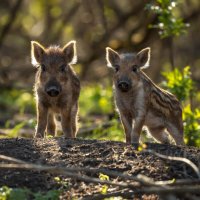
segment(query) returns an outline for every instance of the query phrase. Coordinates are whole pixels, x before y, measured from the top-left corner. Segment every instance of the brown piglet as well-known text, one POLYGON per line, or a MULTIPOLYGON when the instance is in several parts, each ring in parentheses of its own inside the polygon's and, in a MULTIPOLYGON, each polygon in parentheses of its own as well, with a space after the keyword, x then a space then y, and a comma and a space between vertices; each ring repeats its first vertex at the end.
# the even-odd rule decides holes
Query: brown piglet
POLYGON ((153 137, 158 141, 162 143, 169 143, 168 133, 171 135, 177 145, 184 145, 183 136, 182 107, 180 103, 174 95, 159 87, 141 70, 149 66, 150 56, 150 48, 146 48, 135 54, 129 53, 119 54, 111 48, 107 47, 106 52, 107 65, 115 70, 113 78, 114 86, 115 103, 120 115, 120 118, 124 128, 126 137, 126 143, 138 143, 143 126, 146 126, 153 137))
POLYGON ((45 137, 45 133, 56 137, 56 127, 55 118, 59 118, 56 116, 60 116, 62 129, 64 136, 68 138, 72 138, 76 137, 77 129, 77 124, 78 102, 80 90, 80 83, 78 78, 71 65, 76 63, 77 59, 76 50, 76 42, 72 41, 67 44, 62 48, 55 46, 51 46, 46 48, 36 41, 31 41, 31 53, 32 63, 37 69, 35 80, 34 90, 35 94, 37 111, 37 123, 35 135, 34 137, 45 137))

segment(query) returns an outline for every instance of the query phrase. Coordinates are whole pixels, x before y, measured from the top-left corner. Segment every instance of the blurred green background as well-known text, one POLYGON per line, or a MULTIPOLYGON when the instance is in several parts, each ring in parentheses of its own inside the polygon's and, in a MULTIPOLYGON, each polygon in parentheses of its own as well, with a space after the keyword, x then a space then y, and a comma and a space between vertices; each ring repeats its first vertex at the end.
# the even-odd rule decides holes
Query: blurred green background
MULTIPOLYGON (((200 26, 200 0, 194 0, 101 0, 9 0, 0 0, 0 137, 32 137, 36 121, 34 96, 33 91, 34 76, 36 69, 30 65, 30 41, 35 39, 47 47, 51 44, 57 44, 62 46, 72 39, 77 40, 78 62, 74 67, 81 81, 82 89, 79 104, 80 104, 79 137, 124 141, 124 134, 114 105, 112 89, 112 71, 106 67, 105 54, 105 47, 109 46, 121 52, 136 52, 148 46, 152 48, 151 65, 145 72, 159 85, 175 94, 182 101, 185 132, 185 140, 187 144, 200 147, 200 112, 198 108, 200 104, 200 42, 199 38, 200 26)), ((142 137, 145 142, 147 137, 142 137)))

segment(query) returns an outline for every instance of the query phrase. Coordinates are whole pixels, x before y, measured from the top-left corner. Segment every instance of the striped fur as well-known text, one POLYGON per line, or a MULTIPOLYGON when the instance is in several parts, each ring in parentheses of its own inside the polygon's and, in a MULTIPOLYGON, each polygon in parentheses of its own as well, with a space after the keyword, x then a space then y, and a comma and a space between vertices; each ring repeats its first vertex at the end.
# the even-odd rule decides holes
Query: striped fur
POLYGON ((119 54, 113 50, 107 47, 107 54, 106 58, 109 66, 115 67, 115 72, 113 77, 114 85, 114 90, 116 106, 119 112, 122 123, 125 131, 126 139, 126 143, 138 143, 139 141, 141 131, 144 126, 146 126, 153 137, 157 140, 162 143, 168 143, 168 133, 171 135, 177 145, 181 145, 184 144, 183 139, 183 132, 182 111, 181 104, 174 95, 163 89, 159 87, 142 71, 143 66, 147 66, 149 62, 150 58, 150 48, 146 48, 137 54, 119 54), (121 90, 118 83, 124 81, 129 85, 129 89, 125 92, 121 90))

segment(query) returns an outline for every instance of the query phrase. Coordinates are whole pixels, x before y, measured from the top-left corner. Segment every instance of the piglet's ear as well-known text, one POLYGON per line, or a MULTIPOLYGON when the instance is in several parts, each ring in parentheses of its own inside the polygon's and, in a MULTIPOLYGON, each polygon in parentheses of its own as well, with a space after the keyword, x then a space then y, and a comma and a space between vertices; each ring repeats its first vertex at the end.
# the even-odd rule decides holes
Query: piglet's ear
POLYGON ((145 68, 149 67, 150 58, 150 54, 151 50, 150 47, 148 47, 140 51, 137 55, 137 59, 139 60, 139 64, 141 68, 145 68))
POLYGON ((75 64, 77 62, 77 58, 76 45, 76 41, 72 40, 74 41, 71 41, 64 46, 62 50, 63 50, 63 52, 65 55, 66 59, 69 64, 75 64))
POLYGON ((34 65, 38 65, 40 62, 41 64, 42 58, 45 52, 45 48, 39 43, 35 41, 31 41, 31 56, 32 64, 34 65))
POLYGON ((119 63, 120 59, 120 57, 118 53, 109 47, 107 47, 106 50, 106 54, 107 66, 110 67, 115 67, 115 65, 119 63))

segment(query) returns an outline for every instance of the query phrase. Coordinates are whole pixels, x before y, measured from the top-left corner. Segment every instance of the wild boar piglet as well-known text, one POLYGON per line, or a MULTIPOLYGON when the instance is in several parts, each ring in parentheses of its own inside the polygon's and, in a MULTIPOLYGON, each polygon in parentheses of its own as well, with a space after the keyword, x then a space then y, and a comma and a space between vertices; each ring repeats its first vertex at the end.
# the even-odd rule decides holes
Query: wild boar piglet
POLYGON ((36 128, 35 137, 45 137, 45 132, 55 137, 56 133, 56 129, 55 118, 59 118, 56 116, 60 116, 62 129, 65 137, 73 138, 76 137, 77 129, 78 100, 80 91, 80 83, 78 78, 71 65, 76 63, 77 58, 76 51, 76 42, 72 41, 67 44, 62 48, 58 46, 51 46, 46 48, 36 41, 31 41, 31 53, 32 63, 37 69, 34 88, 36 101, 37 111, 37 124, 36 128))
POLYGON ((106 51, 106 58, 108 67, 112 67, 115 71, 113 76, 115 103, 120 115, 120 118, 124 128, 127 143, 138 143, 143 126, 146 126, 153 137, 158 141, 162 143, 169 143, 168 133, 171 135, 177 145, 184 145, 183 136, 182 107, 180 103, 174 95, 167 91, 160 88, 141 70, 149 66, 150 58, 150 48, 146 48, 142 50, 137 54, 129 53, 120 54, 107 46, 106 51))

